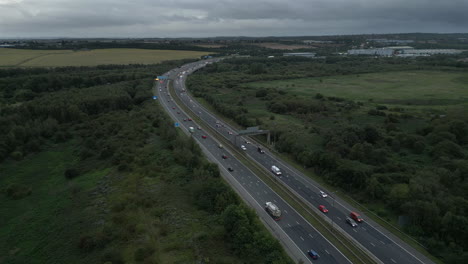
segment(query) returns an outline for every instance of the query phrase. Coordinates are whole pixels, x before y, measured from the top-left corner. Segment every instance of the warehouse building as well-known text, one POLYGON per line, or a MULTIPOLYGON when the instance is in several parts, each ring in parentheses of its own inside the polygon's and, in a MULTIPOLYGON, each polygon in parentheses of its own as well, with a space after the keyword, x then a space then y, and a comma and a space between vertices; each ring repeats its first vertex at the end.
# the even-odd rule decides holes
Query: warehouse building
POLYGON ((371 49, 356 49, 348 50, 348 55, 361 55, 380 56, 392 56, 395 52, 395 50, 394 49, 386 48, 373 48, 371 49))
POLYGON ((283 53, 283 56, 292 56, 309 57, 315 57, 316 53, 308 52, 304 52, 300 53, 283 53))

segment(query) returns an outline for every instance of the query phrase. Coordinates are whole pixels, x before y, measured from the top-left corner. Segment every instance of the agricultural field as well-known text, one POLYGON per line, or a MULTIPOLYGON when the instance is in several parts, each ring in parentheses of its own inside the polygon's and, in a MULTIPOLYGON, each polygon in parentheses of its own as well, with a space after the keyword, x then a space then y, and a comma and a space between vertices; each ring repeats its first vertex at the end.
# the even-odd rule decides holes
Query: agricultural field
POLYGON ((293 79, 283 81, 279 80, 263 82, 255 82, 247 84, 248 87, 257 88, 273 88, 285 91, 292 94, 303 97, 314 96, 319 93, 325 96, 341 97, 350 100, 368 102, 373 102, 377 104, 385 104, 394 107, 402 107, 415 109, 425 109, 432 108, 442 110, 447 110, 453 107, 468 105, 468 89, 466 85, 468 82, 468 72, 417 71, 404 72, 388 72, 348 75, 293 79))
POLYGON ((208 52, 170 50, 129 49, 99 49, 86 51, 84 50, 77 51, 69 50, 33 50, 11 49, 0 49, 0 67, 50 67, 73 66, 93 66, 107 64, 152 64, 159 63, 163 61, 193 58, 199 58, 204 55, 208 55, 208 52))

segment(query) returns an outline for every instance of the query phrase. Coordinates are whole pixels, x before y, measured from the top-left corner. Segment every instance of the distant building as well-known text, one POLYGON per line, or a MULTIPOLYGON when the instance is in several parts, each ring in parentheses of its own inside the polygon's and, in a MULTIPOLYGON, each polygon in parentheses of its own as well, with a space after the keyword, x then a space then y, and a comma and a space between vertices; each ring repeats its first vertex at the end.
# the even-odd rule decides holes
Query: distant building
POLYGON ((373 48, 371 49, 356 49, 348 50, 348 55, 362 55, 381 56, 390 56, 394 55, 395 51, 394 49, 384 48, 373 48))
POLYGON ((372 42, 380 43, 385 44, 407 44, 414 43, 414 40, 404 40, 386 39, 367 39, 367 41, 372 42))
POLYGON ((314 40, 304 40, 303 43, 308 44, 332 44, 335 42, 333 41, 314 40))
POLYGON ((292 56, 309 57, 315 57, 316 53, 308 52, 303 52, 299 53, 283 53, 283 56, 292 56))
POLYGON ((429 56, 439 54, 445 54, 450 55, 455 54, 459 54, 463 52, 462 50, 448 49, 415 49, 409 46, 393 46, 389 47, 380 48, 362 49, 356 49, 348 50, 348 55, 360 55, 383 56, 391 56, 406 57, 425 56, 429 56))
POLYGON ((432 55, 443 54, 450 55, 459 54, 463 52, 462 50, 448 49, 414 49, 410 50, 404 50, 400 53, 403 54, 410 54, 414 56, 428 56, 432 55))

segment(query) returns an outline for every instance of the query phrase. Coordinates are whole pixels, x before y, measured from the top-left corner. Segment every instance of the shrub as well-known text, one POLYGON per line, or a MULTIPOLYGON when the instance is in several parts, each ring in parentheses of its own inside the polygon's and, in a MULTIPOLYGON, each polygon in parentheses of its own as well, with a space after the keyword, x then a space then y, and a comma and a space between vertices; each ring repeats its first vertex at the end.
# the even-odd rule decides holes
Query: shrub
POLYGON ((30 195, 32 192, 32 187, 23 185, 21 184, 11 184, 9 185, 8 185, 5 191, 7 197, 11 198, 15 200, 21 199, 25 197, 30 195))
POLYGON ((65 170, 64 175, 67 179, 71 179, 75 178, 79 176, 79 171, 75 168, 70 168, 65 170))

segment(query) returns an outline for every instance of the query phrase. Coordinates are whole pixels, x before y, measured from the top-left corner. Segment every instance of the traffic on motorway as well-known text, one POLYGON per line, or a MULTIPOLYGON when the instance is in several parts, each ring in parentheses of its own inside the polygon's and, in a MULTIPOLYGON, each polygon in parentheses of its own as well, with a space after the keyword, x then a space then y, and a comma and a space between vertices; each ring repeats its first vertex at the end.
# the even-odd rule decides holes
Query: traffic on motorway
POLYGON ((266 169, 272 171, 272 166, 277 167, 281 171, 281 175, 277 175, 279 180, 317 209, 322 205, 327 209, 326 217, 328 217, 333 224, 345 232, 368 250, 384 263, 433 263, 433 262, 397 238, 391 235, 384 229, 376 224, 372 221, 358 221, 354 218, 352 212, 360 214, 349 205, 339 199, 332 193, 328 195, 328 199, 323 199, 321 193, 327 193, 320 186, 309 178, 276 157, 264 148, 260 147, 258 143, 252 144, 253 140, 245 137, 237 136, 238 131, 221 121, 217 117, 210 113, 187 93, 185 85, 185 80, 189 74, 201 67, 206 66, 204 62, 189 66, 187 69, 178 73, 174 83, 175 92, 182 102, 201 118, 208 125, 215 129, 224 137, 240 148, 253 160, 266 169))
MULTIPOLYGON (((364 217, 349 205, 337 198, 334 193, 329 193, 315 182, 276 157, 259 144, 247 137, 238 136, 238 131, 210 113, 187 93, 185 86, 185 80, 189 74, 206 65, 207 62, 197 62, 185 66, 172 72, 175 93, 188 108, 208 125, 234 144, 259 165, 269 171, 282 183, 317 210, 337 228, 351 237, 384 263, 433 263, 429 259, 388 233, 381 227, 364 217)), ((168 111, 181 114, 180 110, 171 99, 166 86, 165 91, 166 103, 170 104, 168 111)), ((281 221, 287 219, 283 217, 281 221)))
MULTIPOLYGON (((280 232, 284 232, 289 241, 283 241, 283 243, 290 244, 292 248, 296 248, 301 254, 300 259, 307 262, 319 259, 324 263, 352 263, 339 250, 324 237, 287 203, 277 194, 272 190, 252 172, 240 162, 237 160, 235 155, 231 153, 219 142, 193 120, 192 116, 186 113, 175 104, 168 90, 168 81, 161 80, 156 82, 155 92, 164 108, 180 127, 189 133, 209 154, 214 161, 219 165, 223 172, 237 181, 248 197, 254 200, 257 205, 256 209, 260 216, 266 219, 267 224, 280 232), (279 210, 277 211, 273 210, 271 204, 279 210), (310 252, 317 254, 312 256, 310 252)), ((178 71, 183 72, 186 67, 181 67, 178 71)), ((178 75, 178 72, 173 72, 174 75, 178 75)), ((231 135, 227 131, 226 135, 231 135)))

